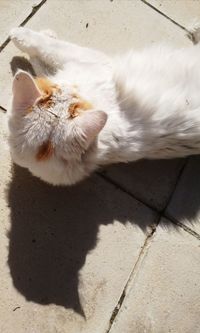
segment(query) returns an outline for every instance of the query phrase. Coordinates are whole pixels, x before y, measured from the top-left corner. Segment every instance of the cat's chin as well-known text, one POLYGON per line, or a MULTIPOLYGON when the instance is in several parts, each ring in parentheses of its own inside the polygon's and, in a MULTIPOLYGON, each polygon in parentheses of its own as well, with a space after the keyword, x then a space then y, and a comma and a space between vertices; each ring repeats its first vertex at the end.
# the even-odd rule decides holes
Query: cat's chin
POLYGON ((46 161, 39 161, 29 154, 25 155, 17 154, 15 150, 11 150, 11 155, 13 162, 17 165, 23 168, 28 169, 31 174, 44 182, 54 186, 69 186, 73 185, 82 181, 90 175, 96 168, 96 164, 88 161, 78 160, 67 161, 59 159, 52 157, 46 161))
POLYGON ((80 182, 84 180, 87 177, 82 177, 75 179, 64 178, 54 177, 55 178, 42 177, 38 175, 36 175, 29 170, 33 176, 38 178, 43 182, 52 186, 60 186, 64 187, 67 186, 71 186, 75 185, 80 182))
POLYGON ((30 167, 32 168, 28 168, 32 175, 38 178, 44 182, 54 186, 71 186, 82 181, 90 175, 82 168, 78 170, 67 168, 64 171, 63 169, 59 171, 54 169, 50 170, 50 168, 34 168, 30 167))

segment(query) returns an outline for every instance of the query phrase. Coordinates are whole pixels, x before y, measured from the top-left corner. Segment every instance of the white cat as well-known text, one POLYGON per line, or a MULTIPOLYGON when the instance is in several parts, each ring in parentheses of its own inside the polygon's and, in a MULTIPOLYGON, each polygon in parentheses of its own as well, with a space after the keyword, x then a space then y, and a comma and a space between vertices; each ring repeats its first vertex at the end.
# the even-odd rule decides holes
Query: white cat
MULTIPOLYGON (((13 101, 9 119, 10 137, 9 141, 11 152, 14 162, 29 169, 32 173, 47 182, 56 185, 62 184, 67 186, 83 179, 100 166, 113 163, 133 161, 143 158, 155 159, 180 157, 200 153, 200 44, 179 50, 161 46, 156 46, 140 51, 132 51, 122 57, 110 58, 98 51, 82 47, 47 36, 47 32, 37 32, 21 27, 12 30, 10 36, 17 47, 31 57, 43 61, 46 66, 53 68, 55 74, 47 78, 35 78, 23 71, 18 71, 14 78, 13 87, 13 101)), ((199 30, 195 34, 199 38, 199 30)))

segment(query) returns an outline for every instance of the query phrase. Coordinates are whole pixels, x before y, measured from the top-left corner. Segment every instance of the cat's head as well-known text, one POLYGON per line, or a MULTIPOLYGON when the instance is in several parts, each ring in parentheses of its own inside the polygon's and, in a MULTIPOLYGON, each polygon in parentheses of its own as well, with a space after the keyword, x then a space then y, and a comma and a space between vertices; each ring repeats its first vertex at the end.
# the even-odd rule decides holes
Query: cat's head
POLYGON ((59 87, 45 79, 36 79, 26 72, 20 71, 14 76, 13 87, 13 96, 12 109, 9 121, 10 136, 9 139, 12 157, 15 163, 27 168, 35 175, 48 182, 55 185, 64 184, 73 184, 87 176, 91 171, 87 161, 86 154, 93 150, 99 133, 105 125, 107 118, 106 112, 95 110, 92 105, 81 98, 75 91, 73 87, 59 87))

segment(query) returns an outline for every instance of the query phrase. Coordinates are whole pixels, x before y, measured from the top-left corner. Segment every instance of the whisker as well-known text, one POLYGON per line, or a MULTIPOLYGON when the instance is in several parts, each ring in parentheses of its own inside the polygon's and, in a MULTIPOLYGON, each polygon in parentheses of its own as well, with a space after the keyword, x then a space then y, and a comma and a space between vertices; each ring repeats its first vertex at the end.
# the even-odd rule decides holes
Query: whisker
POLYGON ((132 96, 132 91, 130 92, 127 94, 126 93, 127 96, 121 100, 119 101, 119 105, 120 105, 130 97, 132 96))
MULTIPOLYGON (((119 105, 120 105, 130 97, 129 95, 123 99, 119 101, 119 105)), ((130 93, 130 95, 131 95, 131 94, 130 93)))
POLYGON ((51 111, 49 110, 46 110, 57 118, 58 118, 60 117, 51 111))

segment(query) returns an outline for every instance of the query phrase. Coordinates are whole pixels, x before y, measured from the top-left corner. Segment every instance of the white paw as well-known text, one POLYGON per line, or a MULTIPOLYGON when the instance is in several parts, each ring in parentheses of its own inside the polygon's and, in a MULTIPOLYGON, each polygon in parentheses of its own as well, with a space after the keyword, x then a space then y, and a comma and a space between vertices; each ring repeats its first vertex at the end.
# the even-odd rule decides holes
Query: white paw
POLYGON ((25 52, 32 53, 34 44, 34 32, 31 30, 27 28, 21 27, 16 27, 18 28, 13 28, 10 32, 9 36, 17 48, 18 48, 23 52, 25 52))
POLYGON ((18 40, 20 41, 24 39, 27 35, 28 34, 30 33, 30 30, 26 28, 22 27, 17 27, 12 29, 11 30, 9 36, 11 40, 18 40))

